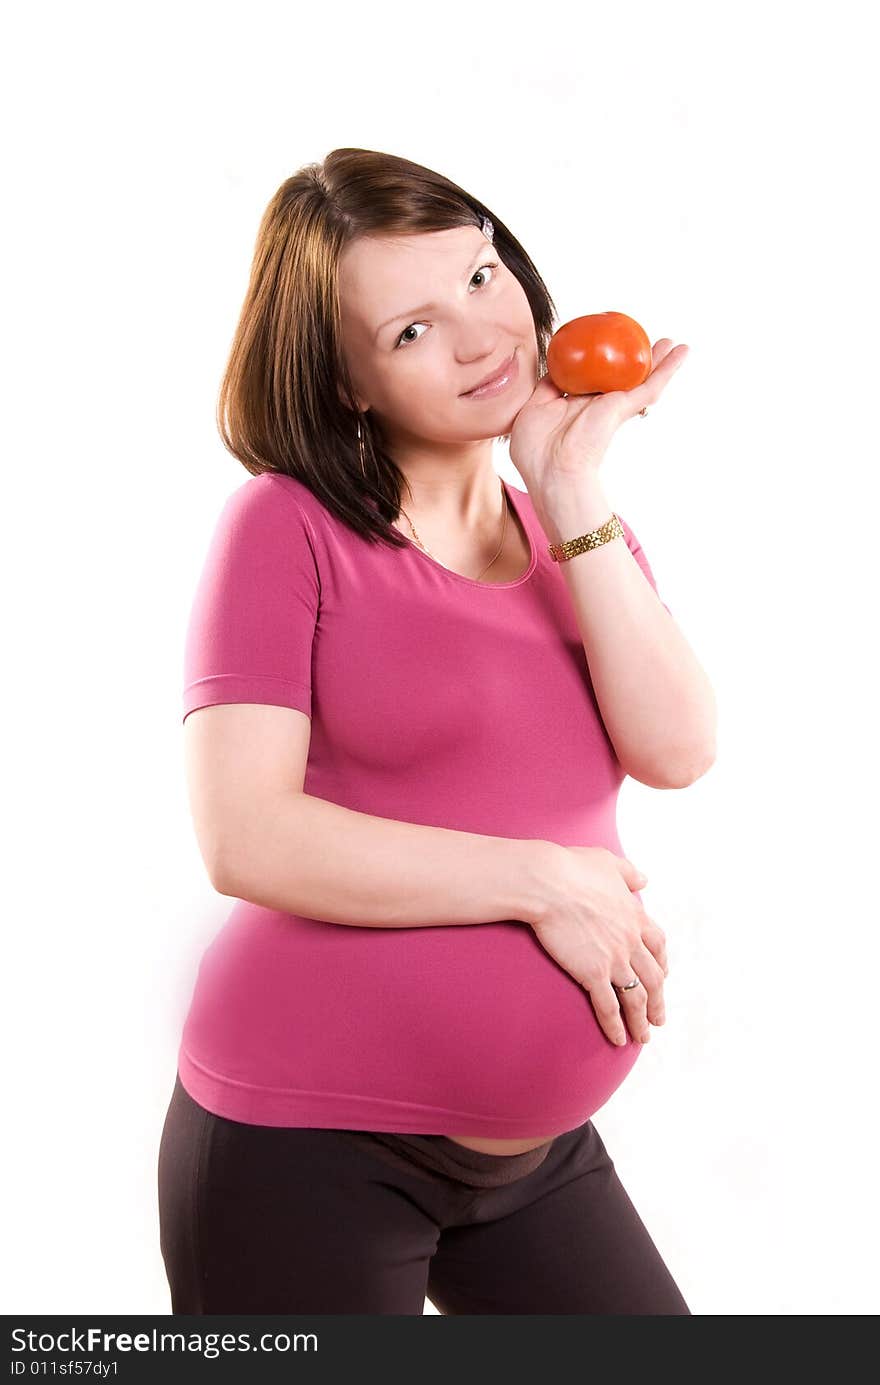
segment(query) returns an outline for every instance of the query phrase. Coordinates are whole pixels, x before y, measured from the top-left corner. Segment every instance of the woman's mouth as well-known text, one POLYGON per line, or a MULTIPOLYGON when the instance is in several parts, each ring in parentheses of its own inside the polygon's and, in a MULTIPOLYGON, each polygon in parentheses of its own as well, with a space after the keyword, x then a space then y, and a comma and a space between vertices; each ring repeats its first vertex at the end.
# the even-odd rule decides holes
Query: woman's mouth
POLYGON ((513 354, 491 381, 479 387, 465 393, 461 397, 477 400, 494 397, 504 391, 518 376, 518 362, 516 349, 513 354))

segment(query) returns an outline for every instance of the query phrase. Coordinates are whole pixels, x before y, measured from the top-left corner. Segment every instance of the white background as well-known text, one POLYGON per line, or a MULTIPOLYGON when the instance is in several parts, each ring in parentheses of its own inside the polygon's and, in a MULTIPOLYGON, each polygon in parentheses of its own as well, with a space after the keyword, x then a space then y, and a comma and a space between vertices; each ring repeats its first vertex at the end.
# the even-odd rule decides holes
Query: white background
MULTIPOLYGON (((4 42, 4 498, 6 879, 5 940, 5 1312, 170 1313, 158 1235, 156 1155, 197 961, 232 905, 208 883, 187 810, 180 712, 183 631, 204 550, 225 496, 248 478, 214 431, 214 404, 263 208, 286 176, 342 144, 393 152, 442 171, 496 211, 537 262, 563 320, 591 311, 621 310, 692 350, 658 404, 620 429, 602 466, 605 492, 638 534, 666 600, 714 683, 720 712, 718 761, 687 790, 659 792, 627 780, 620 795, 620 836, 629 857, 651 877, 643 899, 669 936, 668 1020, 595 1122, 629 1192, 696 1315, 875 1314, 877 869, 877 220, 872 218, 878 114, 868 6, 766 3, 495 6, 380 4, 361 11, 278 4, 20 6, 4 42)), ((519 483, 500 446, 497 469, 519 483)))

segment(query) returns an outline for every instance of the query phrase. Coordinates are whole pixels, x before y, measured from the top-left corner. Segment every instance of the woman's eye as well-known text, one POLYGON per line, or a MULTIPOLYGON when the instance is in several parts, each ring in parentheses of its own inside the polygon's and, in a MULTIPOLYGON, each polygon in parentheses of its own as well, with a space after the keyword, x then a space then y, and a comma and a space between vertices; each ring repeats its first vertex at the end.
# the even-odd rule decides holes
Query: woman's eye
MULTIPOLYGON (((426 324, 414 323, 405 328, 396 341, 394 350, 400 346, 408 343, 404 340, 406 333, 412 331, 414 327, 426 324)), ((499 268, 499 262, 488 262, 484 265, 479 267, 472 277, 472 280, 483 273, 487 269, 495 270, 499 268)), ((408 339, 409 341, 421 339, 418 337, 408 339)), ((476 287, 483 287, 482 283, 476 287)))
POLYGON ((486 268, 492 269, 493 271, 499 267, 497 262, 490 262, 480 267, 475 273, 474 278, 477 274, 481 274, 486 268))

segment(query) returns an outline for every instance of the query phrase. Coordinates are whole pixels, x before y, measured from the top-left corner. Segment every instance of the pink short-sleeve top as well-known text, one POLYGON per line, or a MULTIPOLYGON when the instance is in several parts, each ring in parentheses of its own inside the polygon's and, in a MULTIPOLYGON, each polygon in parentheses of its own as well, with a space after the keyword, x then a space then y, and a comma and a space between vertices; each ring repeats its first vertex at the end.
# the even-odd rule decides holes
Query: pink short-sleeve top
MULTIPOLYGON (((285 474, 265 473, 246 480, 225 502, 209 543, 194 597, 185 641, 183 713, 225 702, 267 703, 297 709, 312 719, 305 792, 365 814, 474 833, 606 848, 624 856, 616 825, 616 801, 624 775, 600 715, 566 580, 552 557, 527 491, 503 483, 529 538, 530 562, 518 579, 491 584, 450 572, 411 541, 404 550, 367 540, 338 518, 304 484, 285 474)), ((327 1127, 517 1139, 557 1135, 579 1126, 607 1101, 635 1064, 641 1044, 614 1045, 600 1028, 587 993, 544 949, 523 920, 388 928, 331 923, 237 900, 200 961, 180 1044, 177 1069, 185 1089, 204 1108, 235 1121, 273 1126, 327 1127)), ((655 592, 655 579, 636 537, 621 516, 627 544, 655 592)))

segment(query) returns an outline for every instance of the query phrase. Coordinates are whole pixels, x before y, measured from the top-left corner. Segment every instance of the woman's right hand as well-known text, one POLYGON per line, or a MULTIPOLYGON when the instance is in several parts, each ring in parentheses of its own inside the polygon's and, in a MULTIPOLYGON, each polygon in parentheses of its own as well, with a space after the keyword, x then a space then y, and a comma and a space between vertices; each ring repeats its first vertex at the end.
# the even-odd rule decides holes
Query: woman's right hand
POLYGON ((543 856, 541 914, 527 920, 543 948, 588 992, 600 1026, 612 1042, 626 1044, 625 1022, 634 1038, 646 1043, 650 1037, 649 1024, 661 1025, 665 1019, 663 984, 668 971, 665 934, 648 915, 636 893, 646 879, 629 860, 601 847, 564 846, 544 841, 541 847, 552 849, 543 856), (642 984, 627 991, 614 990, 637 976, 642 984))

